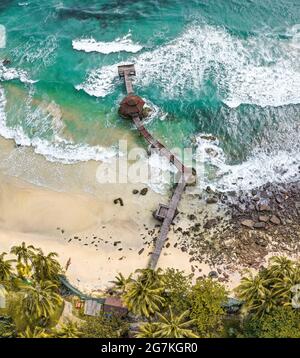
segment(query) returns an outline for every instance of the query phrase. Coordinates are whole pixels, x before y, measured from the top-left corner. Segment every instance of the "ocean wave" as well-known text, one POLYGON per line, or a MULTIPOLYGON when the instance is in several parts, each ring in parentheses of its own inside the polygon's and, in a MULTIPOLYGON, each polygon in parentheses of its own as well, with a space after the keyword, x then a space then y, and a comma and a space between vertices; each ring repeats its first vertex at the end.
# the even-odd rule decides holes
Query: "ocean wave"
POLYGON ((242 190, 248 190, 259 187, 269 182, 279 183, 290 182, 300 180, 300 172, 299 168, 300 158, 300 152, 299 148, 294 148, 290 150, 279 149, 275 149, 268 152, 264 151, 262 147, 257 147, 248 158, 244 162, 237 164, 228 164, 228 159, 221 148, 217 139, 206 139, 200 134, 197 138, 197 148, 196 152, 197 172, 199 179, 199 183, 202 189, 209 185, 221 191, 242 190))
POLYGON ((31 80, 27 72, 23 70, 14 68, 12 67, 7 67, 1 64, 0 65, 0 81, 8 81, 16 79, 19 79, 22 83, 29 84, 33 84, 37 82, 38 81, 31 80))
MULTIPOLYGON (((206 25, 195 25, 190 27, 177 38, 169 43, 153 50, 145 52, 130 60, 135 64, 137 72, 136 82, 140 85, 146 87, 153 84, 160 87, 163 95, 166 99, 172 99, 182 95, 193 94, 193 98, 201 97, 205 80, 211 76, 217 88, 218 95, 229 107, 236 107, 243 103, 264 106, 279 106, 300 103, 300 59, 298 47, 294 47, 296 32, 290 40, 280 40, 275 36, 264 34, 241 39, 231 34, 224 29, 206 25)), ((85 83, 76 87, 84 90, 90 95, 103 98, 115 89, 117 73, 117 67, 120 63, 91 71, 85 83)))
POLYGON ((111 66, 107 66, 99 70, 95 70, 90 73, 86 81, 82 84, 75 86, 76 90, 82 90, 91 96, 100 97, 104 97, 113 91, 115 86, 114 81, 116 77, 116 72, 117 70, 115 65, 111 66))
POLYGON ((143 49, 142 45, 133 43, 130 33, 122 38, 118 38, 114 41, 110 42, 99 42, 93 39, 94 38, 88 39, 78 39, 72 41, 72 45, 75 50, 89 52, 96 52, 104 54, 107 54, 121 52, 125 52, 136 53, 143 49))
POLYGON ((6 111, 5 113, 6 100, 4 88, 0 87, 0 135, 8 139, 13 139, 17 145, 28 146, 33 147, 35 153, 43 155, 48 161, 55 162, 60 162, 66 164, 72 164, 77 162, 93 160, 98 161, 105 161, 109 160, 116 155, 116 150, 112 148, 106 148, 99 146, 90 146, 86 144, 75 144, 62 138, 60 134, 61 127, 57 122, 58 109, 53 104, 47 107, 47 110, 51 111, 53 116, 53 130, 56 131, 51 142, 37 137, 29 138, 21 127, 9 128, 6 123, 6 111))

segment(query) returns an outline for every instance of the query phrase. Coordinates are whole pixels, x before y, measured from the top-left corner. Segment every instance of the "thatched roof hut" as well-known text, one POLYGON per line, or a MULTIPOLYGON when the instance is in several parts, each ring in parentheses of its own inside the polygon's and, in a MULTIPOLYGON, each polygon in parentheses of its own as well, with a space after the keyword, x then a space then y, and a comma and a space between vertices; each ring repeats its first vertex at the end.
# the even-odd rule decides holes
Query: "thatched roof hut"
POLYGON ((141 97, 134 95, 127 95, 122 101, 120 105, 119 112, 119 114, 123 117, 127 118, 131 118, 135 115, 137 115, 142 118, 143 112, 143 108, 145 103, 143 99, 141 97))

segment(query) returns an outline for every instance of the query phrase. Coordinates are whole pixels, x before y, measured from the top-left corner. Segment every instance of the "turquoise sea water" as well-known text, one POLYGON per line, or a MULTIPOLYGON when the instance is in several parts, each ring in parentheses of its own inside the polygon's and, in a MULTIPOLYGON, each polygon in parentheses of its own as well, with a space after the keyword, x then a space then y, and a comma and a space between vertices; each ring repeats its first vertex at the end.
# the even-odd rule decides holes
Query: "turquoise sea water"
POLYGON ((0 23, 7 28, 7 47, 0 50, 1 59, 10 59, 11 65, 0 66, 0 134, 24 145, 31 145, 49 160, 69 163, 80 160, 103 159, 111 156, 119 138, 129 139, 132 144, 143 144, 134 134, 131 124, 119 118, 117 114, 118 104, 124 94, 123 84, 117 77, 117 64, 134 62, 138 73, 134 84, 137 93, 146 99, 153 111, 146 127, 170 147, 194 145, 197 149, 195 159, 205 165, 205 181, 225 189, 236 187, 244 188, 270 181, 287 181, 299 179, 300 141, 300 2, 296 0, 163 0, 115 0, 111 1, 97 0, 0 0, 0 23), (216 137, 215 141, 201 139, 201 134, 210 134, 216 137))

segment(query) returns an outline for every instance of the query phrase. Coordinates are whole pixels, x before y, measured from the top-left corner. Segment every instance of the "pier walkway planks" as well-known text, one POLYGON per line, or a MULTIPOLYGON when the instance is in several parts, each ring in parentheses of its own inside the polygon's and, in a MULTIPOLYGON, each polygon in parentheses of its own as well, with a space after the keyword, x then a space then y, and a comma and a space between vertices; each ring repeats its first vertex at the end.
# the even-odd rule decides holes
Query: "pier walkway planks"
MULTIPOLYGON (((181 175, 178 183, 173 194, 164 216, 160 234, 156 241, 155 248, 150 258, 149 267, 154 270, 157 266, 161 253, 168 236, 169 230, 176 213, 179 202, 189 179, 193 177, 192 169, 187 167, 162 144, 151 135, 144 126, 140 118, 140 113, 136 113, 130 116, 136 127, 140 133, 151 146, 157 149, 159 154, 167 158, 169 162, 175 166, 181 175)), ((132 84, 131 76, 135 75, 135 70, 134 65, 127 65, 123 66, 119 66, 119 76, 124 78, 127 94, 132 96, 134 92, 132 84)))

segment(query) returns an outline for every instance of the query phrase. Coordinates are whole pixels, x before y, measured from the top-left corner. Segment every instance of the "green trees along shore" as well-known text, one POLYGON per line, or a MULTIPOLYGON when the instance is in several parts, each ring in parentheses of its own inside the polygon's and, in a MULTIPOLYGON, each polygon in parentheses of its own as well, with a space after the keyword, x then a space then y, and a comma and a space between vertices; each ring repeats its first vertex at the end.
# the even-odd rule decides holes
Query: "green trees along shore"
POLYGON ((242 278, 240 284, 233 293, 243 304, 241 309, 236 312, 228 311, 228 301, 229 293, 223 285, 210 278, 196 278, 174 269, 159 270, 139 269, 126 277, 120 272, 113 282, 109 291, 120 298, 129 311, 126 317, 101 313, 95 317, 84 316, 83 312, 73 309, 73 320, 61 321, 65 301, 71 298, 61 296, 59 276, 63 271, 54 252, 46 254, 40 249, 23 244, 12 247, 9 256, 5 253, 0 254, 0 293, 5 296, 5 307, 0 308, 0 337, 33 338, 110 338, 125 337, 150 338, 196 338, 229 337, 243 338, 249 337, 300 338, 300 313, 297 286, 300 282, 300 263, 283 257, 273 257, 269 262, 268 266, 255 273, 247 271, 242 278))

